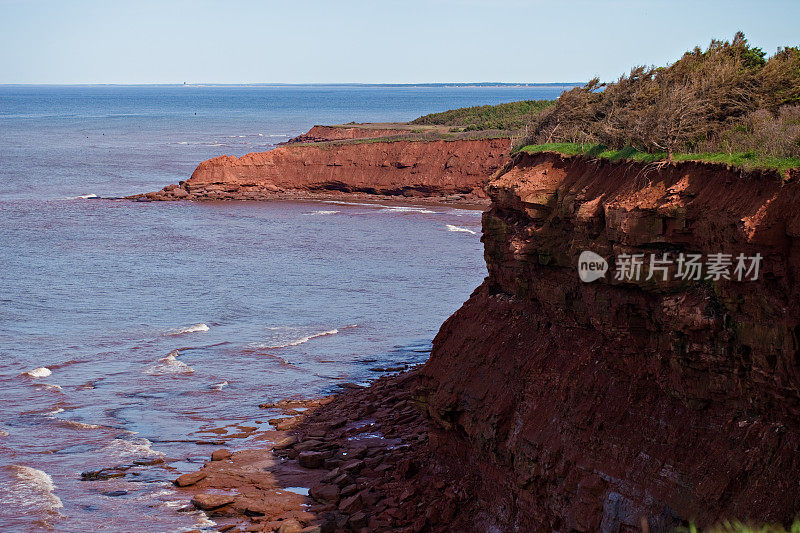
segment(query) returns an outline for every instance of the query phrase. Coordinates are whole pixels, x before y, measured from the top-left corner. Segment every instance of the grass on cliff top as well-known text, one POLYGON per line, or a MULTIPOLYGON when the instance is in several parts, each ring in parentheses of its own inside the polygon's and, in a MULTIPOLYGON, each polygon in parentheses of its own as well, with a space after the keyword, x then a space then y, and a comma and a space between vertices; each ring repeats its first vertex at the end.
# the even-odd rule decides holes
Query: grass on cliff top
POLYGON ((535 115, 556 104, 554 100, 526 100, 495 105, 488 105, 462 108, 426 115, 413 120, 409 124, 424 125, 445 125, 461 131, 502 130, 510 131, 523 129, 535 115))
MULTIPOLYGON (((668 160, 668 154, 664 152, 660 153, 650 153, 642 152, 632 147, 628 147, 618 150, 610 149, 600 144, 556 143, 521 146, 520 151, 532 154, 546 152, 556 152, 565 155, 582 155, 614 161, 660 162, 668 160)), ((800 168, 800 158, 788 157, 775 157, 760 155, 753 152, 735 152, 731 153, 681 153, 673 154, 673 161, 697 161, 713 163, 720 163, 748 170, 759 169, 770 169, 784 172, 793 168, 800 168)))
POLYGON ((510 134, 506 131, 494 130, 489 130, 453 133, 446 133, 422 131, 412 131, 407 134, 388 136, 333 140, 303 143, 294 143, 288 146, 305 146, 312 145, 324 150, 331 149, 344 145, 370 144, 375 143, 410 142, 458 141, 463 140, 508 139, 510 134))
MULTIPOLYGON (((771 524, 757 525, 747 524, 737 521, 730 522, 726 521, 716 526, 703 530, 702 533, 800 533, 800 521, 795 520, 788 530, 784 526, 771 524)), ((700 529, 694 525, 690 525, 689 527, 677 529, 677 533, 701 533, 700 529)))

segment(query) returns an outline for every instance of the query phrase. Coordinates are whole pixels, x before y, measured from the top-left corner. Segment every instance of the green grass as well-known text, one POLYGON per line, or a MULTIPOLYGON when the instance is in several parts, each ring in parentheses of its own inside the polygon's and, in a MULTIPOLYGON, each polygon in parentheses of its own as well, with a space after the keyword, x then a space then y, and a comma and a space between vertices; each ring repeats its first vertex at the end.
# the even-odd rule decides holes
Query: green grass
POLYGON ((443 125, 459 128, 463 131, 496 130, 520 130, 527 124, 534 115, 555 104, 555 100, 528 100, 494 105, 488 105, 462 108, 426 115, 413 120, 410 124, 429 125, 443 125))
POLYGON ((347 145, 381 143, 404 142, 424 142, 447 141, 473 140, 496 139, 509 139, 508 134, 494 130, 481 131, 461 132, 456 133, 432 131, 426 131, 422 133, 415 133, 411 131, 407 134, 391 135, 393 136, 370 137, 321 141, 313 141, 294 143, 286 146, 293 147, 313 146, 323 149, 332 149, 339 146, 347 145))
POLYGON ((686 528, 679 529, 677 533, 707 533, 800 533, 800 521, 796 521, 787 529, 780 525, 753 525, 735 521, 731 522, 725 521, 718 525, 707 529, 703 531, 693 525, 686 528))
MULTIPOLYGON (((594 145, 571 143, 546 143, 548 144, 527 145, 518 150, 531 154, 546 152, 555 152, 567 155, 582 155, 614 161, 626 161, 655 162, 666 161, 668 157, 667 153, 646 153, 631 147, 627 147, 619 150, 610 149, 602 145, 594 145)), ((724 164, 748 170, 757 169, 770 169, 784 172, 789 169, 800 168, 800 158, 782 158, 758 155, 754 152, 735 152, 730 154, 726 153, 681 153, 673 154, 673 161, 698 161, 724 164)))

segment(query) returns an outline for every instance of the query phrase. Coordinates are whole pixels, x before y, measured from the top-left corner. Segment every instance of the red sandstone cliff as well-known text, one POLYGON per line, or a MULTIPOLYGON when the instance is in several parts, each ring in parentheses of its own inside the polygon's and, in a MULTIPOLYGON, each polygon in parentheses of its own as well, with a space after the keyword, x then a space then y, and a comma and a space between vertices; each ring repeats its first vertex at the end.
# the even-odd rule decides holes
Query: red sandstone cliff
POLYGON ((316 194, 357 193, 406 197, 447 197, 451 200, 485 198, 482 187, 493 173, 509 160, 510 139, 495 138, 491 139, 411 140, 384 136, 409 133, 404 129, 317 126, 296 140, 321 142, 301 143, 290 142, 267 152, 251 153, 241 157, 221 156, 202 162, 187 181, 166 187, 162 190, 133 197, 145 200, 181 200, 262 199, 312 197, 316 194), (349 143, 340 139, 356 139, 349 143))
POLYGON ((652 165, 521 154, 499 172, 486 187, 492 203, 483 220, 488 278, 440 329, 429 361, 421 369, 311 403, 307 411, 275 420, 274 451, 256 450, 233 453, 220 451, 200 471, 182 476, 175 482, 193 495, 193 503, 220 521, 256 531, 399 531, 596 532, 669 531, 691 519, 704 526, 726 519, 790 522, 800 510, 800 319, 798 279, 800 275, 800 173, 741 173, 721 166, 697 163, 652 165), (701 281, 615 280, 612 272, 590 284, 578 280, 577 256, 586 249, 610 259, 622 253, 730 253, 764 257, 758 281, 701 281), (307 499, 281 490, 287 486, 310 486, 307 499))
POLYGON ((682 520, 694 519, 703 526, 724 518, 790 521, 800 508, 800 175, 780 176, 775 173, 744 173, 706 164, 652 165, 608 162, 543 154, 519 156, 486 188, 493 202, 483 219, 488 278, 440 329, 418 393, 435 423, 430 442, 452 475, 476 478, 484 512, 474 516, 477 531, 634 531, 646 520, 651 531, 666 531, 682 520), (614 281, 612 271, 595 283, 581 283, 577 273, 577 258, 582 250, 591 250, 608 259, 622 253, 760 253, 764 258, 759 281, 614 281))

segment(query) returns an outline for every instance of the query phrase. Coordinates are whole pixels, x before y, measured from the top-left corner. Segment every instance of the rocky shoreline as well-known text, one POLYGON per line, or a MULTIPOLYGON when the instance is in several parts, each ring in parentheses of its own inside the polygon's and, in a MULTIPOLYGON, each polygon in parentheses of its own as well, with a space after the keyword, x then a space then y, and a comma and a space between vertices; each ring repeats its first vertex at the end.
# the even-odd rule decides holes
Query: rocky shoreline
MULTIPOLYGON (((281 191, 261 191, 256 194, 251 194, 246 197, 236 194, 228 194, 220 193, 181 197, 165 197, 161 192, 130 196, 121 199, 142 202, 188 200, 200 202, 239 201, 290 201, 335 202, 347 203, 360 202, 387 205, 413 205, 455 207, 463 209, 484 209, 490 204, 490 200, 485 196, 473 192, 462 194, 438 195, 424 195, 411 193, 401 194, 373 194, 361 192, 317 191, 293 189, 281 191)), ((178 190, 178 185, 169 185, 164 190, 167 195, 182 194, 173 192, 178 190)))
POLYGON ((492 205, 483 215, 483 239, 489 276, 462 307, 440 327, 428 362, 414 370, 378 380, 369 387, 352 386, 332 397, 306 402, 285 401, 263 407, 284 410, 285 417, 273 419, 272 449, 229 453, 219 450, 200 471, 182 476, 175 482, 225 530, 298 532, 431 531, 636 531, 669 532, 692 521, 703 527, 731 519, 788 524, 800 507, 797 451, 800 447, 800 313, 796 306, 800 275, 800 176, 796 170, 746 172, 725 166, 693 162, 658 164, 607 161, 545 153, 516 155, 485 187, 492 205), (723 277, 693 281, 678 279, 674 264, 660 279, 606 276, 590 284, 579 280, 577 259, 586 249, 609 261, 612 273, 618 257, 660 253, 737 254, 764 259, 757 282, 723 277))
POLYGON ((380 378, 367 388, 351 384, 337 395, 315 400, 283 401, 261 407, 284 410, 286 417, 269 421, 278 429, 270 437, 276 442, 272 448, 231 453, 224 449, 215 451, 201 470, 180 476, 175 483, 190 495, 193 506, 207 513, 221 531, 256 531, 288 533, 363 531, 395 531, 404 532, 470 530, 459 523, 469 520, 468 508, 469 492, 463 480, 451 479, 436 461, 429 439, 429 426, 424 407, 413 395, 418 379, 416 369, 401 374, 380 378))
POLYGON ((162 190, 129 196, 130 200, 142 201, 295 200, 355 199, 427 202, 468 205, 489 205, 483 189, 490 176, 509 160, 510 138, 499 133, 477 137, 471 133, 443 133, 436 127, 415 126, 412 130, 408 124, 361 124, 338 126, 316 126, 306 133, 265 152, 247 154, 241 157, 221 156, 200 163, 188 180, 166 186, 162 190))

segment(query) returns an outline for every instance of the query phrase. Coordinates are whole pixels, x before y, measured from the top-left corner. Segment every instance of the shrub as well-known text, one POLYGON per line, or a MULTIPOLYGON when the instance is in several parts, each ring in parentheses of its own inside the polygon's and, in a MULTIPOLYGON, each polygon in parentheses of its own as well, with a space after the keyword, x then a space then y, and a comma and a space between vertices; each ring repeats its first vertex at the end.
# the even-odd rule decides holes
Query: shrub
POLYGON ((562 143, 601 144, 618 149, 629 146, 643 152, 666 152, 670 158, 676 152, 721 151, 740 151, 754 150, 761 154, 786 157, 798 155, 798 137, 797 120, 800 108, 800 48, 783 48, 767 60, 761 48, 750 46, 742 33, 738 32, 730 42, 713 40, 705 51, 697 47, 667 67, 636 67, 613 83, 603 84, 597 79, 563 94, 552 107, 546 108, 531 118, 528 135, 520 144, 562 143))
POLYGON ((413 120, 410 124, 429 125, 442 125, 454 127, 464 127, 465 131, 496 130, 508 130, 513 131, 523 129, 539 111, 552 106, 556 103, 551 100, 527 100, 496 105, 490 105, 462 108, 426 115, 413 120))

